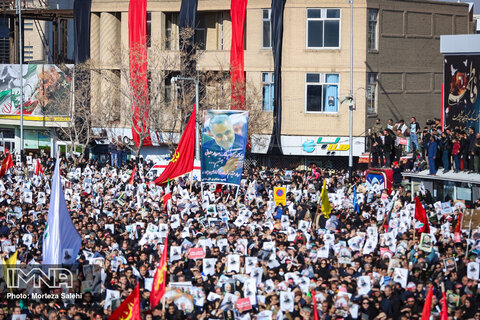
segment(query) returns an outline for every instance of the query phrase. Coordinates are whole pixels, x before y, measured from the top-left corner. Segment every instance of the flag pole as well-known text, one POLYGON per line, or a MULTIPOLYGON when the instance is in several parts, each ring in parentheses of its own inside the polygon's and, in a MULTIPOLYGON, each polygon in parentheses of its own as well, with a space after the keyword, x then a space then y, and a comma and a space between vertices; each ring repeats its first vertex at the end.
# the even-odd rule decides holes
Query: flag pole
POLYGON ((416 241, 416 232, 415 221, 415 217, 413 220, 413 225, 414 229, 413 238, 414 244, 416 241))
POLYGON ((240 185, 238 185, 237 188, 236 192, 235 201, 237 201, 238 193, 239 193, 240 185))
POLYGON ((193 181, 193 171, 191 171, 190 174, 190 194, 192 193, 193 181))

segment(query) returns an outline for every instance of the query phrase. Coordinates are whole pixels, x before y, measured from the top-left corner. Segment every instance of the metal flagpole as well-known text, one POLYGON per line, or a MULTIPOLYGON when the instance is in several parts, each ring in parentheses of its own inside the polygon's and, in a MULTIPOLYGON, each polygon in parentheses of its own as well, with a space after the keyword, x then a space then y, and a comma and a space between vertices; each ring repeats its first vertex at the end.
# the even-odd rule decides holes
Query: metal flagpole
MULTIPOLYGON (((349 152, 349 179, 351 183, 353 180, 353 108, 354 106, 352 101, 349 106, 349 146, 350 144, 349 152)), ((354 98, 353 97, 353 0, 349 0, 350 6, 350 35, 350 97, 354 98)))
POLYGON ((18 11, 19 19, 19 63, 20 69, 19 73, 20 81, 20 138, 21 142, 20 147, 20 154, 23 161, 24 147, 24 139, 23 116, 23 59, 22 36, 22 27, 21 4, 21 0, 17 0, 18 11))

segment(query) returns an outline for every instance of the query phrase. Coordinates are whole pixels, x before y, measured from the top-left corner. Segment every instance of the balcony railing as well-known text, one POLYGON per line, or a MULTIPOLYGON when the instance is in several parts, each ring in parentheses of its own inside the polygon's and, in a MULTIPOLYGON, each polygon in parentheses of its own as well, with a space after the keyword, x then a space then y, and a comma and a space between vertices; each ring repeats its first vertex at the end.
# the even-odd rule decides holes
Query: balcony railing
MULTIPOLYGON (((21 6, 21 8, 26 10, 31 9, 57 9, 59 6, 59 0, 20 0, 21 6)), ((0 0, 0 10, 13 10, 17 8, 17 0, 0 0)))

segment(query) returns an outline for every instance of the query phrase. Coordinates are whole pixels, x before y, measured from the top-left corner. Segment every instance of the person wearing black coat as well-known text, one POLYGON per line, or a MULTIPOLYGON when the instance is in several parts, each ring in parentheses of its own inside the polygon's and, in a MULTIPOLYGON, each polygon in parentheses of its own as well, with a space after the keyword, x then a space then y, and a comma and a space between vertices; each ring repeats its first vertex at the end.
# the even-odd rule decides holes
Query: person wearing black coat
POLYGON ((384 165, 383 164, 383 145, 382 141, 380 137, 378 137, 376 133, 372 133, 370 138, 372 157, 372 167, 379 167, 379 158, 380 160, 380 164, 384 165))
POLYGON ((443 132, 440 139, 442 154, 442 161, 444 169, 443 172, 444 173, 448 172, 450 169, 450 155, 452 147, 451 139, 447 136, 446 132, 443 132))
POLYGON ((474 159, 476 144, 476 138, 475 129, 472 127, 470 127, 468 136, 467 140, 468 160, 468 170, 473 173, 474 167, 474 159))
POLYGON ((459 135, 460 150, 459 152, 463 165, 463 169, 466 170, 468 169, 468 140, 467 140, 465 132, 460 132, 459 135))
POLYGON ((394 150, 394 141, 390 133, 390 130, 386 129, 388 130, 385 130, 384 141, 383 150, 385 158, 385 164, 386 168, 391 166, 393 152, 394 150))
POLYGON ((395 162, 394 163, 394 167, 392 168, 393 172, 393 178, 392 176, 393 182, 393 186, 396 187, 400 186, 402 181, 402 174, 401 174, 403 170, 402 169, 399 165, 397 161, 395 162))

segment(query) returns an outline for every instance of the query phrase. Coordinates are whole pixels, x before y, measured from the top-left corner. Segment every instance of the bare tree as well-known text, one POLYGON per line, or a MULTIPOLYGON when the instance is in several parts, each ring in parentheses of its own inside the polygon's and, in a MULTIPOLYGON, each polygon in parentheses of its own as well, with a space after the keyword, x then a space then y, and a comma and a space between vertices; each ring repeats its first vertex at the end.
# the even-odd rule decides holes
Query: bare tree
MULTIPOLYGON (((205 51, 199 49, 200 45, 193 41, 194 30, 187 28, 180 31, 180 47, 178 51, 165 50, 163 45, 153 43, 149 49, 146 62, 141 50, 133 53, 126 49, 117 49, 112 56, 116 59, 110 63, 115 69, 103 69, 99 66, 94 68, 95 77, 101 84, 92 83, 92 90, 96 90, 95 108, 101 110, 102 115, 96 117, 95 121, 104 126, 113 133, 114 128, 121 126, 131 128, 137 133, 140 141, 138 147, 130 141, 125 145, 138 156, 145 142, 151 134, 156 135, 158 140, 168 145, 173 151, 179 133, 183 132, 195 102, 195 86, 193 81, 179 81, 171 84, 171 77, 176 76, 193 79, 199 74, 200 91, 197 121, 201 122, 201 115, 203 110, 212 109, 231 109, 232 102, 229 69, 224 67, 219 61, 216 71, 197 71, 197 62, 205 51), (138 68, 143 71, 130 74, 130 63, 137 65, 147 63, 147 68, 138 68), (148 80, 148 89, 137 84, 146 76, 148 80)), ((272 124, 272 113, 262 111, 262 99, 261 88, 247 81, 244 88, 235 88, 245 92, 245 105, 250 114, 249 119, 249 140, 253 135, 270 133, 272 124)))
MULTIPOLYGON (((58 66, 63 73, 58 72, 57 75, 50 75, 49 79, 42 79, 50 82, 56 79, 56 84, 50 84, 51 90, 43 90, 39 97, 43 110, 48 114, 54 114, 66 117, 68 121, 54 121, 57 125, 57 133, 61 139, 68 142, 67 150, 76 162, 79 158, 76 152, 79 146, 83 150, 90 142, 92 138, 92 119, 95 115, 94 110, 92 111, 90 107, 90 64, 87 62, 73 66, 63 65, 58 66), (63 78, 69 78, 68 82, 63 78)), ((43 77, 48 75, 44 72, 43 77)), ((50 74, 54 71, 50 69, 50 74)))

